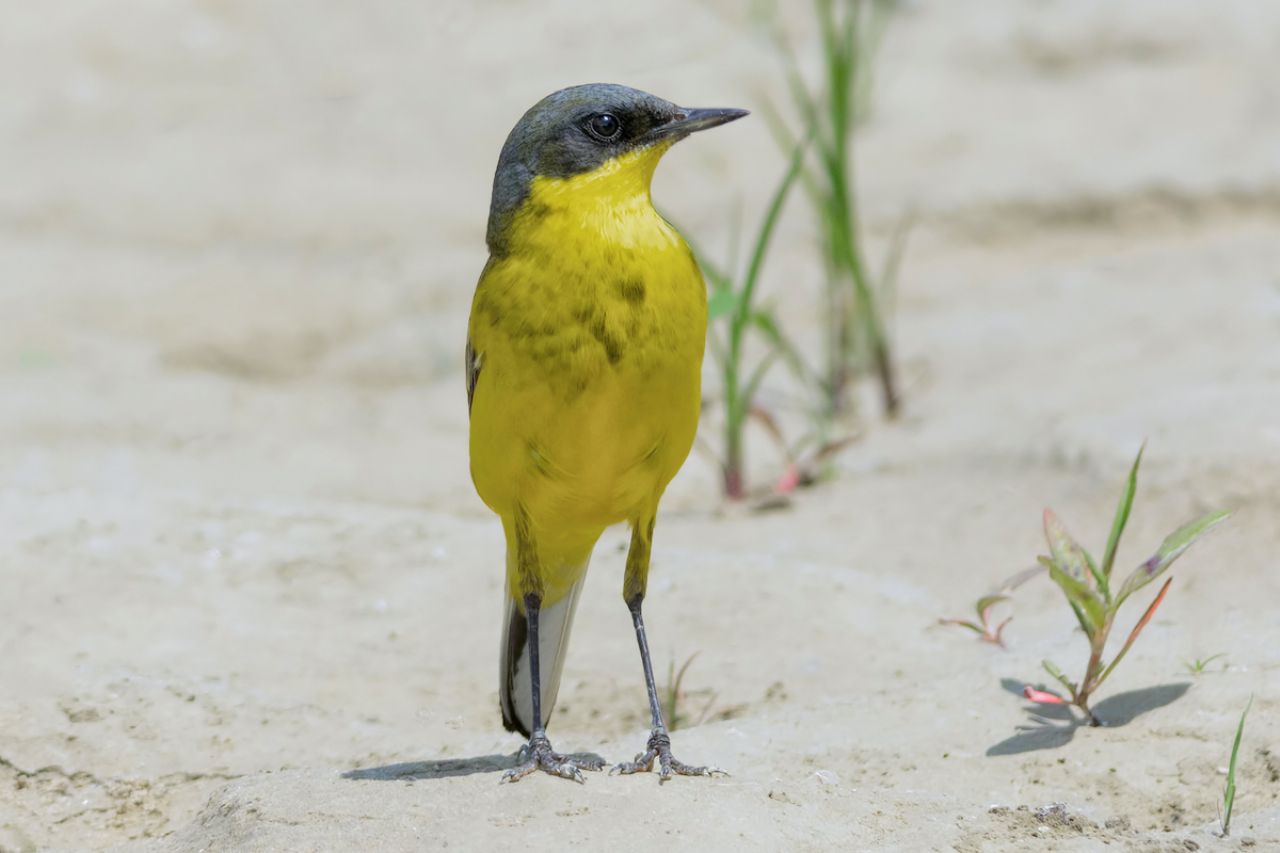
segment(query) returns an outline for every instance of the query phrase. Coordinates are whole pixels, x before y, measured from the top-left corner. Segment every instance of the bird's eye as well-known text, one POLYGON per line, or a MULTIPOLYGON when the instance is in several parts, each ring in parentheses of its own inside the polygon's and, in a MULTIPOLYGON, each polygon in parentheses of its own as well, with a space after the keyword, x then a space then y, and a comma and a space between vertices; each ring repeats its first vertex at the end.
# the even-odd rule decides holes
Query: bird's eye
POLYGON ((615 115, 608 113, 601 113, 591 117, 587 126, 592 135, 601 140, 607 141, 616 138, 620 131, 620 123, 615 115))

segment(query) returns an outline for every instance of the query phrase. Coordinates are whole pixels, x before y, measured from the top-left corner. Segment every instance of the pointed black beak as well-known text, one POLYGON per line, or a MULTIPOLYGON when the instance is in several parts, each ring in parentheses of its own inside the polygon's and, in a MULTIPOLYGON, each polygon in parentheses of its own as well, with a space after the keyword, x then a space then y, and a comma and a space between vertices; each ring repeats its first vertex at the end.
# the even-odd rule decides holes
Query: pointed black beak
POLYGON ((727 108, 682 108, 681 112, 671 121, 654 129, 650 134, 655 137, 675 136, 682 138, 692 133, 716 127, 743 117, 749 114, 748 110, 727 108))

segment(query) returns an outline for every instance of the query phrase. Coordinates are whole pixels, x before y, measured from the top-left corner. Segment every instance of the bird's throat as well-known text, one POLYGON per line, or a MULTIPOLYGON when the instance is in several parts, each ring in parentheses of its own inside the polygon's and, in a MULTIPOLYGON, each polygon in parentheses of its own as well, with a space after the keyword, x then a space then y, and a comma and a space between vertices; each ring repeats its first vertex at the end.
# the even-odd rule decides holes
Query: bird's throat
POLYGON ((657 244, 665 246, 680 238, 652 206, 651 183, 657 164, 671 143, 665 142, 620 154, 593 171, 565 178, 535 177, 531 183, 529 195, 512 220, 508 235, 511 246, 547 248, 572 245, 586 234, 595 241, 627 248, 637 248, 657 244))

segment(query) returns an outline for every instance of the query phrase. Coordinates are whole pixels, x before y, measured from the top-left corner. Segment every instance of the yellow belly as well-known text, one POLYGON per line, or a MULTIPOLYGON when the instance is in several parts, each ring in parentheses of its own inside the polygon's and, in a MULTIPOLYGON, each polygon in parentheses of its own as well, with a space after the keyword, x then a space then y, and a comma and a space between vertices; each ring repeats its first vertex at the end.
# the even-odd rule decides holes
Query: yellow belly
POLYGON ((472 403, 470 444, 472 477, 482 500, 504 519, 509 533, 517 505, 528 515, 537 542, 548 604, 569 588, 605 526, 648 516, 691 449, 700 409, 700 378, 706 326, 705 286, 688 247, 643 197, 630 204, 607 204, 608 221, 596 227, 578 204, 582 192, 563 194, 564 187, 538 188, 538 182, 525 208, 533 210, 508 256, 491 259, 476 290, 469 332, 481 364, 472 403))

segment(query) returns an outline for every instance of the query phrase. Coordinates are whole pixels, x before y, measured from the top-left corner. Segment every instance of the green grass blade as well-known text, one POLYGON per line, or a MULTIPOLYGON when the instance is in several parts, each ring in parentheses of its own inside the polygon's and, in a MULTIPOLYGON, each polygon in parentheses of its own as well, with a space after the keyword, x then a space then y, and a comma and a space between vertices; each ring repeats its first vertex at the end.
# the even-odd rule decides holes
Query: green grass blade
POLYGON ((1183 663, 1185 667, 1191 674, 1198 675, 1204 672, 1209 664, 1218 659, 1226 657, 1226 653, 1217 653, 1203 659, 1197 659, 1183 663))
POLYGON ((773 195, 755 241, 734 320, 732 351, 737 351, 743 330, 748 320, 748 314, 767 250, 787 197, 800 173, 809 139, 807 137, 794 149, 788 169, 773 195))
POLYGON ((728 288, 718 287, 713 284, 713 292, 708 300, 708 321, 713 321, 723 316, 728 316, 736 311, 738 303, 738 294, 728 288))
POLYGON ((1130 471, 1126 486, 1115 516, 1104 555, 1102 566, 1102 574, 1109 578, 1113 567, 1118 545, 1128 520, 1136 493, 1138 472, 1145 447, 1145 440, 1137 454, 1130 471))
POLYGON ((1233 744, 1224 793, 1224 813, 1222 825, 1222 833, 1224 837, 1229 835, 1230 824, 1236 791, 1236 785, 1235 781, 1238 755, 1241 744, 1246 718, 1252 704, 1253 696, 1251 695, 1239 721, 1233 744))

